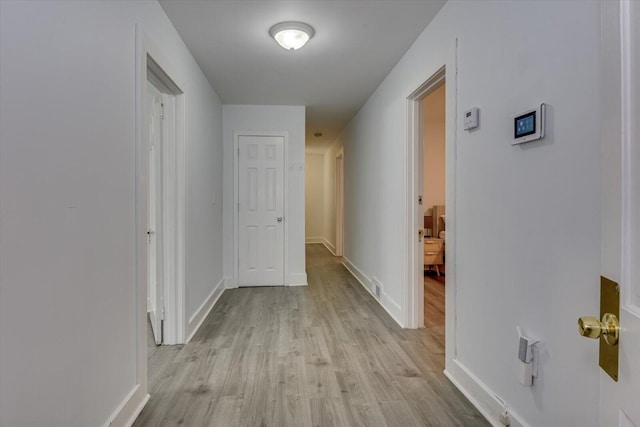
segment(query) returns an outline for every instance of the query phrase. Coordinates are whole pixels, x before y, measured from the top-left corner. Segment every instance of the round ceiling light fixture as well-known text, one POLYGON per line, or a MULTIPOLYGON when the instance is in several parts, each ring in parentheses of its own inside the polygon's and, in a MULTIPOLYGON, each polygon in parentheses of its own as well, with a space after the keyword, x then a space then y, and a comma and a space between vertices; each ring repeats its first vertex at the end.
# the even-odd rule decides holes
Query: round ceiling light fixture
POLYGON ((315 32, 313 28, 307 24, 300 22, 281 22, 271 27, 269 33, 277 42, 281 46, 285 49, 293 51, 302 47, 314 36, 315 32))

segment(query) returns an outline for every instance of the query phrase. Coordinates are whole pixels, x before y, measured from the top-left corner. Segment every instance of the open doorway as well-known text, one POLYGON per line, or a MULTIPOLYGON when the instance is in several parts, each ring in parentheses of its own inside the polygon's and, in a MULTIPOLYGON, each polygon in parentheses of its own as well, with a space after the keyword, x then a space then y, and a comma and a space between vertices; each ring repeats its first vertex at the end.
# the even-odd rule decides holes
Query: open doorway
POLYGON ((336 161, 335 170, 335 196, 336 218, 336 238, 335 255, 340 257, 343 256, 344 238, 344 161, 343 150, 340 150, 336 156, 335 163, 336 161))
MULTIPOLYGON (((136 25, 135 110, 135 228, 134 232, 136 289, 135 294, 136 338, 136 393, 128 400, 140 408, 149 398, 149 377, 160 370, 155 369, 157 356, 156 350, 167 350, 173 347, 155 345, 157 341, 166 344, 179 344, 185 341, 185 321, 184 317, 185 283, 186 178, 185 107, 185 97, 181 88, 187 87, 175 72, 176 68, 167 61, 156 44, 148 38, 140 25, 136 25), (150 309, 155 311, 155 333, 151 331, 150 309), (153 271, 155 286, 149 279, 153 271)), ((122 413, 129 413, 140 409, 133 407, 123 409, 122 413)))
POLYGON ((156 345, 182 343, 184 336, 184 326, 182 316, 183 275, 184 195, 184 147, 180 130, 183 126, 182 113, 181 90, 163 69, 151 56, 147 55, 147 67, 144 100, 145 104, 143 133, 146 140, 146 154, 148 163, 147 232, 147 310, 152 338, 156 345))
POLYGON ((422 142, 423 152, 421 190, 423 205, 424 249, 423 263, 424 285, 424 326, 441 345, 444 353, 445 331, 445 291, 446 279, 445 256, 446 234, 446 200, 445 195, 446 181, 445 162, 446 110, 445 106, 446 90, 444 79, 431 89, 422 100, 423 122, 422 142))
POLYGON ((147 264, 147 311, 151 334, 150 338, 158 345, 162 344, 164 303, 163 286, 163 251, 162 238, 165 234, 162 222, 162 208, 163 204, 162 191, 163 184, 162 179, 162 151, 163 140, 168 137, 164 124, 164 110, 166 101, 158 88, 147 80, 147 106, 148 148, 147 152, 149 165, 148 184, 148 197, 147 264))
POLYGON ((425 328, 425 317, 433 316, 435 321, 431 324, 427 318, 427 327, 438 327, 440 351, 444 356, 444 372, 453 367, 456 357, 456 194, 456 154, 457 68, 457 40, 454 39, 447 55, 443 59, 441 68, 433 68, 432 72, 407 98, 406 183, 406 220, 405 224, 406 240, 406 303, 405 324, 408 328, 425 328), (430 148, 425 149, 425 138, 432 133, 444 134, 444 146, 438 145, 436 156, 430 148), (425 278, 429 278, 428 284, 434 284, 435 292, 425 294, 425 278), (428 100, 434 101, 437 113, 429 113, 428 100), (424 165, 428 157, 439 165, 424 165), (425 304, 434 304, 425 311, 425 304), (444 201, 440 198, 444 187, 444 201), (425 186, 428 192, 425 200, 425 186), (444 154, 444 165, 441 159, 444 154), (435 196, 429 192, 434 190, 435 196))

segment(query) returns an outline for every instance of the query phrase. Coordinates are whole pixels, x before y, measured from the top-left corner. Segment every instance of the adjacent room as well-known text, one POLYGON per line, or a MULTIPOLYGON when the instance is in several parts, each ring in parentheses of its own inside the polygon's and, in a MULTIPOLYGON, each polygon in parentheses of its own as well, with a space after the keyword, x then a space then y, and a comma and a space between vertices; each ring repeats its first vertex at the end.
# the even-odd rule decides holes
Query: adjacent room
POLYGON ((423 193, 424 219, 424 324, 426 328, 433 332, 441 344, 444 352, 445 302, 446 261, 445 257, 446 237, 446 220, 445 197, 446 182, 445 163, 445 85, 443 81, 437 88, 427 94, 422 103, 424 116, 423 129, 423 193))

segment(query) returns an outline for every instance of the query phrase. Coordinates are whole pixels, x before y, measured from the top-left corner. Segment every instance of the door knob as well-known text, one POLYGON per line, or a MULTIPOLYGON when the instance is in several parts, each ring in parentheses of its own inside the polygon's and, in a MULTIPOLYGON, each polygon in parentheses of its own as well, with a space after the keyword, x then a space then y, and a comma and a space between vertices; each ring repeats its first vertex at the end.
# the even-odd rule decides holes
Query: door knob
POLYGON ((283 217, 278 217, 277 220, 278 222, 282 222, 283 221, 283 217))
POLYGON ((578 327, 580 335, 590 338, 595 339, 602 337, 606 343, 612 346, 618 344, 620 328, 618 318, 613 314, 609 313, 605 313, 602 318, 602 322, 595 317, 580 317, 578 320, 578 327))

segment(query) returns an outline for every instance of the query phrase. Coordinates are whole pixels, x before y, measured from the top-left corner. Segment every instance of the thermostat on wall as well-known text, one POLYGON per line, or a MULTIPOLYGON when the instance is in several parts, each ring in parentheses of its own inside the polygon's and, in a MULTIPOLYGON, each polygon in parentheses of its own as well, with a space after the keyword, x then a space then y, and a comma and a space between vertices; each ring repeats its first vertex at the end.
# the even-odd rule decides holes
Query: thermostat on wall
POLYGON ((471 130, 477 128, 479 125, 479 110, 476 106, 464 112, 464 130, 471 130))
POLYGON ((543 139, 545 134, 545 105, 543 102, 541 105, 533 109, 517 115, 513 117, 513 138, 512 145, 543 139))

